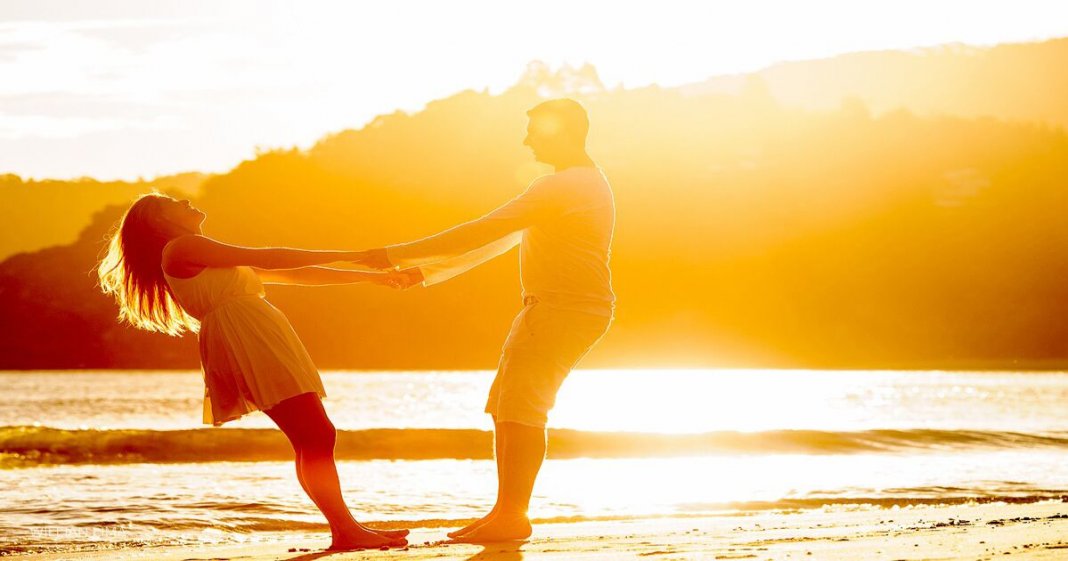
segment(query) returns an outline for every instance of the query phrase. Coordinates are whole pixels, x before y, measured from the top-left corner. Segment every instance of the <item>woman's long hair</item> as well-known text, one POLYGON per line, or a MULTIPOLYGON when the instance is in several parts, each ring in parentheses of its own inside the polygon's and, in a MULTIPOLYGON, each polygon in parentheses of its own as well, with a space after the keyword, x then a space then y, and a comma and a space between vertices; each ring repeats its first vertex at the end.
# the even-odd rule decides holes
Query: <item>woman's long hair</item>
POLYGON ((188 330, 194 332, 199 331, 199 323, 180 306, 164 277, 161 263, 163 247, 174 238, 160 227, 160 203, 173 198, 161 194, 153 193, 140 196, 125 213, 118 228, 110 238, 107 252, 98 265, 97 270, 101 291, 114 297, 119 306, 119 320, 141 329, 177 336, 188 330))

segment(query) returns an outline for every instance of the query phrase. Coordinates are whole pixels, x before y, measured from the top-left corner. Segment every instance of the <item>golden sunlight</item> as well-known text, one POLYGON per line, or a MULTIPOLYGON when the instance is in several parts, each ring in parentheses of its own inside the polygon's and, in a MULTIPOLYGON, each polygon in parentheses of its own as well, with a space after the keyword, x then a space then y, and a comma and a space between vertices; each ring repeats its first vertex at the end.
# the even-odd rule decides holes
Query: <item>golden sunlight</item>
POLYGON ((1068 3, 1051 0, 875 0, 586 2, 243 0, 4 0, 0 10, 0 558, 87 561, 220 559, 283 560, 540 561, 674 559, 1052 559, 1068 548, 1068 344, 1068 227, 1068 3))

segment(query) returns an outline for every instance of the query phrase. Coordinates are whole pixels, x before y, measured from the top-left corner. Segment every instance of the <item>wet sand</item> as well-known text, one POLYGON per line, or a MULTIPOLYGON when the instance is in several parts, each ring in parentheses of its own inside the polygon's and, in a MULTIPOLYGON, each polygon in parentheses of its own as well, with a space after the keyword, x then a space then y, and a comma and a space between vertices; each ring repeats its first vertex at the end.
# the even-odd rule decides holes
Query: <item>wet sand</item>
POLYGON ((765 512, 715 517, 677 518, 544 524, 536 526, 534 536, 525 543, 478 545, 442 542, 445 529, 414 529, 407 550, 323 552, 329 538, 323 534, 297 536, 291 541, 246 545, 164 547, 31 556, 51 561, 157 560, 162 561, 308 561, 316 559, 343 561, 395 559, 459 561, 588 560, 641 559, 655 561, 734 559, 773 560, 922 560, 1068 559, 1068 503, 1059 501, 1028 504, 997 503, 889 508, 863 507, 838 507, 790 512, 765 512))

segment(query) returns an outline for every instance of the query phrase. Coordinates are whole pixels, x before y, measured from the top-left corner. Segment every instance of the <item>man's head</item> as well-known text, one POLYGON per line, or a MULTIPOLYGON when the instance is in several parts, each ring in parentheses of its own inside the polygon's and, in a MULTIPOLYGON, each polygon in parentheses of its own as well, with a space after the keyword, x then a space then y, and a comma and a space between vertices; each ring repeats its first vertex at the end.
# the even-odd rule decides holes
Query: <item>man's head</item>
POLYGON ((529 120, 524 145, 531 147, 537 161, 553 165, 572 160, 579 156, 585 156, 585 143, 590 123, 585 108, 578 102, 569 98, 561 98, 542 102, 527 112, 529 120))

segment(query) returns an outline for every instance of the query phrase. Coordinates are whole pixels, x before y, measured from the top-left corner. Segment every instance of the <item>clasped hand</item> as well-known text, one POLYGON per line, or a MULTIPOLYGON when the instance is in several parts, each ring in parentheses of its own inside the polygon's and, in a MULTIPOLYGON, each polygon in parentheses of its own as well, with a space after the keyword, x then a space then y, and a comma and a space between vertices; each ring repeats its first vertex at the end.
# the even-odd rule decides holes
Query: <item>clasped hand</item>
POLYGON ((422 274, 418 267, 408 268, 410 269, 398 270, 392 270, 384 273, 382 283, 393 288, 406 289, 417 284, 421 283, 424 279, 422 274))
POLYGON ((424 278, 418 267, 414 267, 398 271, 391 262, 385 249, 380 248, 357 252, 357 257, 351 261, 355 264, 385 272, 380 283, 395 288, 406 289, 422 282, 424 278))

